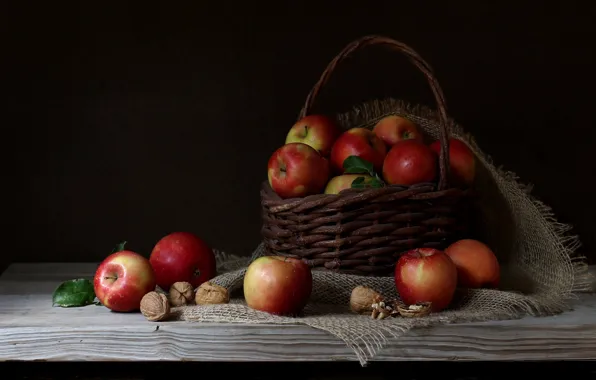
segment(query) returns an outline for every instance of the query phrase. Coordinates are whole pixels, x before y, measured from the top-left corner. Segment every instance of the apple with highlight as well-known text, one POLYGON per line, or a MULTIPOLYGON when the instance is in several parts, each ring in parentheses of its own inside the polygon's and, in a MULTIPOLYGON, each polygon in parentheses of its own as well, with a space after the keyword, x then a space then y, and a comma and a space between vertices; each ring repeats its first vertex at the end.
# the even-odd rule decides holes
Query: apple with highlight
POLYGON ((375 171, 380 172, 383 165, 383 161, 387 153, 387 149, 384 142, 375 134, 372 131, 365 128, 352 128, 341 134, 335 142, 332 148, 331 155, 331 161, 334 171, 341 174, 344 172, 343 164, 346 159, 351 156, 357 156, 371 163, 375 171))
POLYGON ((282 198, 304 197, 304 196, 321 193, 324 189, 328 181, 330 173, 329 162, 323 157, 312 147, 303 143, 288 143, 276 150, 271 156, 268 162, 268 181, 273 190, 282 198))
POLYGON ((293 143, 297 142, 306 144, 312 147, 325 157, 329 156, 332 147, 335 141, 342 132, 334 120, 324 115, 308 115, 297 121, 290 129, 286 137, 285 144, 293 143))
POLYGON ((388 147, 394 146, 397 142, 409 139, 414 139, 423 142, 423 135, 415 124, 410 120, 404 117, 396 115, 391 115, 383 118, 378 122, 373 129, 373 132, 382 140, 383 140, 388 147))
POLYGON ((457 267, 446 253, 434 248, 417 248, 404 253, 396 263, 394 279, 397 291, 402 301, 407 305, 427 302, 431 302, 431 311, 436 312, 446 309, 452 301, 457 287, 457 267))
POLYGON ((104 259, 97 268, 94 278, 94 287, 95 295, 102 304, 109 309, 116 312, 128 312, 140 310, 140 302, 144 295, 151 291, 155 290, 156 284, 156 278, 152 267, 148 259, 135 252, 128 250, 122 250, 111 254, 104 259))
POLYGON ((174 232, 165 236, 158 241, 153 248, 149 259, 156 276, 157 283, 163 290, 168 291, 171 286, 176 282, 189 282, 195 289, 203 283, 215 277, 216 273, 216 260, 213 251, 207 243, 194 234, 187 232, 174 232))
POLYGON ((399 142, 392 146, 384 160, 382 171, 384 180, 389 184, 396 185, 410 186, 416 184, 426 182, 431 182, 435 180, 438 172, 438 162, 436 154, 425 144, 415 139, 408 139, 399 142))
POLYGON ((312 288, 312 275, 310 267, 301 260, 289 257, 275 256, 264 256, 256 259, 249 265, 244 276, 243 289, 247 306, 253 309, 277 315, 296 316, 303 310, 311 296, 312 288))

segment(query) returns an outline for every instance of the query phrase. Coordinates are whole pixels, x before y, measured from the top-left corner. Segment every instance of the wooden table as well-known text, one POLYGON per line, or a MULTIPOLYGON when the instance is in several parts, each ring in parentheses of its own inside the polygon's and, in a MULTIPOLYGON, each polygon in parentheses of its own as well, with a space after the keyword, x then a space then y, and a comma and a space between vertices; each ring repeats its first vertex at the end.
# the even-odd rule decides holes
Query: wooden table
MULTIPOLYGON (((13 264, 0 276, 0 361, 24 360, 59 361, 83 360, 88 361, 155 361, 226 361, 243 362, 268 361, 357 361, 355 355, 342 341, 323 331, 300 325, 279 326, 275 325, 195 323, 175 322, 154 323, 146 321, 140 313, 118 314, 99 306, 65 309, 51 306, 51 293, 61 281, 76 278, 92 278, 96 265, 92 263, 13 264)), ((574 311, 551 317, 492 322, 455 324, 414 330, 388 344, 376 357, 376 361, 431 360, 454 361, 485 360, 552 360, 571 359, 575 360, 596 359, 596 294, 582 294, 576 302, 574 311)))

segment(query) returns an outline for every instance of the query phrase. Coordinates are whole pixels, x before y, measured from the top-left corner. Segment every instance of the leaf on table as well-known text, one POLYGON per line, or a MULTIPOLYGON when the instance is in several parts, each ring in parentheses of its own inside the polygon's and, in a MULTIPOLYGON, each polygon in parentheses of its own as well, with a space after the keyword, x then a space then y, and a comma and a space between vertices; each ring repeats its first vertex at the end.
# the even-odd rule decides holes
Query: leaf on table
POLYGON ((77 307, 84 306, 96 303, 96 297, 93 284, 89 279, 75 279, 73 280, 69 280, 62 283, 56 288, 52 296, 52 302, 53 306, 66 307, 77 307))

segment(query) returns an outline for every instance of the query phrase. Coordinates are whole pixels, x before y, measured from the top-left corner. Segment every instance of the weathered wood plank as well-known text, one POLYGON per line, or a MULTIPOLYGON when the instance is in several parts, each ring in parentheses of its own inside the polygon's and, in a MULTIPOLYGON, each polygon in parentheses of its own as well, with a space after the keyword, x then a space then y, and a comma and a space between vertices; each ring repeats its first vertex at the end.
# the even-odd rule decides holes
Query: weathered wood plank
MULTIPOLYGON (((20 264, 11 267, 0 278, 0 360, 136 360, 277 361, 308 361, 357 360, 352 351, 340 340, 325 332, 299 325, 224 324, 172 322, 150 323, 138 313, 114 313, 102 307, 92 306, 73 309, 52 308, 50 294, 60 281, 77 277, 90 277, 97 264, 20 264)), ((579 297, 574 311, 556 316, 543 318, 526 318, 519 320, 446 325, 425 329, 416 329, 389 343, 374 360, 383 361, 422 360, 535 360, 596 359, 596 295, 586 294, 579 297)))

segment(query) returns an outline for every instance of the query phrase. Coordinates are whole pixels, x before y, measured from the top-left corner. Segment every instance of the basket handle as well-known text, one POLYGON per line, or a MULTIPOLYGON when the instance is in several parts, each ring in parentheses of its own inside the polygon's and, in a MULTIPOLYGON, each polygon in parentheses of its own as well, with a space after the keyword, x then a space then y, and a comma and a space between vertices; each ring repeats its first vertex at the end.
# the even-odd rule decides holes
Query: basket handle
POLYGON ((373 35, 369 35, 358 39, 350 43, 329 63, 319 79, 313 87, 307 97, 304 105, 299 115, 299 118, 306 116, 311 109, 317 96, 339 63, 348 58, 351 54, 360 49, 372 45, 383 45, 391 49, 406 55, 409 59, 426 77, 433 93, 437 104, 439 119, 439 140, 442 148, 439 157, 439 167, 440 175, 438 187, 440 191, 446 188, 449 169, 449 162, 447 158, 447 153, 449 149, 448 127, 448 119, 446 109, 446 104, 442 90, 438 82, 432 72, 432 67, 410 47, 405 44, 385 36, 373 35))

